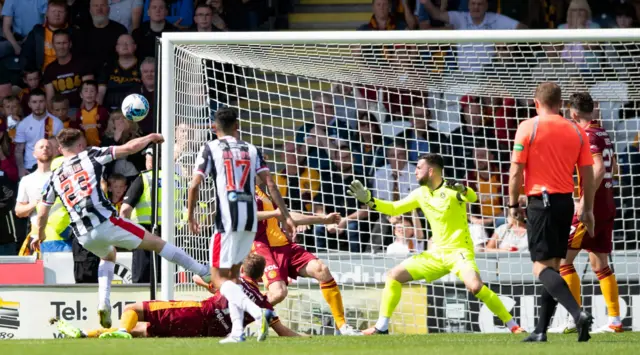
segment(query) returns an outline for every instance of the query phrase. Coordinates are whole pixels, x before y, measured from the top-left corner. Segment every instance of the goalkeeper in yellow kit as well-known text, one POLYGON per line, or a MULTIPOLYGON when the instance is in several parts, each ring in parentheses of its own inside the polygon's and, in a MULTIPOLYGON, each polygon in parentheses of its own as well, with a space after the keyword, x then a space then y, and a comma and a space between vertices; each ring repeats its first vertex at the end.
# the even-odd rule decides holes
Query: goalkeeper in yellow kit
POLYGON ((443 158, 437 154, 426 154, 419 158, 416 169, 416 178, 421 186, 404 199, 394 202, 373 199, 369 190, 356 180, 350 185, 348 194, 377 211, 392 216, 400 215, 420 207, 427 218, 432 231, 432 247, 428 250, 407 259, 388 272, 386 283, 382 295, 379 318, 374 327, 367 329, 363 333, 367 335, 378 334, 388 334, 389 320, 400 299, 403 283, 422 279, 432 282, 452 272, 463 281, 467 289, 471 292, 505 323, 512 333, 520 333, 524 332, 504 306, 497 295, 483 284, 479 274, 467 222, 466 203, 477 201, 477 195, 473 190, 459 183, 444 180, 442 174, 444 163, 443 158))

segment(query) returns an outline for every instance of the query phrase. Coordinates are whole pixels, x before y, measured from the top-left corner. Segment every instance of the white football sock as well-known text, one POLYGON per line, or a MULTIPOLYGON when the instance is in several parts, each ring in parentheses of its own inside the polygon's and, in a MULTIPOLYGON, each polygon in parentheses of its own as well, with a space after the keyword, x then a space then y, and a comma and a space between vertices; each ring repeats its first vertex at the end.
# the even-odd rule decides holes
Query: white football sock
POLYGON ((159 254, 159 255, 167 260, 176 264, 183 267, 188 270, 191 271, 200 276, 204 276, 209 274, 209 267, 199 263, 185 252, 181 249, 167 242, 159 254))
POLYGON ((613 325, 617 325, 621 324, 621 320, 619 316, 614 316, 616 317, 608 317, 609 319, 609 324, 613 325))
POLYGON ((255 320, 259 320, 262 315, 262 309, 249 299, 244 293, 241 286, 229 280, 227 280, 221 285, 220 289, 220 293, 227 299, 230 304, 234 304, 242 310, 248 312, 255 320))
POLYGON ((232 323, 232 329, 230 335, 234 337, 241 337, 244 332, 244 311, 237 306, 229 302, 228 304, 229 312, 232 323))
POLYGON ((388 330, 390 318, 381 316, 378 320, 375 325, 375 328, 381 331, 386 331, 388 330))
POLYGON ((114 273, 115 263, 110 261, 101 260, 98 267, 98 280, 99 288, 98 292, 99 302, 99 309, 103 309, 105 306, 110 306, 110 295, 111 285, 114 277, 114 273))
POLYGON ((510 330, 514 327, 519 325, 518 324, 514 319, 512 319, 506 323, 506 327, 510 330))

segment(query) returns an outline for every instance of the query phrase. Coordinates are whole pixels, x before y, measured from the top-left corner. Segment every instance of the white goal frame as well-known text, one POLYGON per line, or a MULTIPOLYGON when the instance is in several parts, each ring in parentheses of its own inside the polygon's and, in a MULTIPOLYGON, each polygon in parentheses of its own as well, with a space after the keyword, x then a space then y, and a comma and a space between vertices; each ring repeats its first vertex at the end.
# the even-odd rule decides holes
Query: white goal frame
MULTIPOLYGON (((175 56, 175 47, 180 45, 239 44, 265 45, 276 44, 356 44, 360 43, 373 44, 388 43, 417 44, 504 43, 557 43, 561 42, 640 41, 640 28, 628 29, 543 30, 504 30, 482 31, 437 30, 431 31, 374 31, 370 32, 358 31, 344 32, 340 31, 320 32, 237 32, 215 33, 163 33, 161 40, 160 68, 157 79, 160 91, 160 108, 161 132, 164 136, 166 143, 162 145, 162 167, 163 195, 161 208, 163 212, 161 227, 162 239, 173 244, 175 225, 174 214, 169 212, 174 210, 174 175, 175 169, 173 160, 175 135, 175 105, 176 99, 175 82, 172 76, 175 56)), ((163 258, 161 266, 161 289, 160 298, 164 300, 173 299, 176 266, 163 258)))

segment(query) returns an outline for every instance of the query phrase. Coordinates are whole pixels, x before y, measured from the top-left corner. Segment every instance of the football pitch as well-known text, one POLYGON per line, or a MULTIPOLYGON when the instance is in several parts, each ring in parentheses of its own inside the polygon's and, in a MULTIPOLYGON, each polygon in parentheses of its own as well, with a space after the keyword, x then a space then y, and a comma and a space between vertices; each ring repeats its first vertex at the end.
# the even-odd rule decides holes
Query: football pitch
POLYGON ((67 354, 144 355, 203 354, 245 355, 276 355, 333 354, 356 355, 365 354, 406 355, 432 354, 436 355, 507 354, 517 355, 540 354, 584 355, 600 354, 619 355, 640 353, 640 332, 633 333, 629 333, 594 335, 589 343, 577 343, 575 334, 567 335, 549 335, 549 343, 520 343, 525 335, 447 334, 406 336, 402 335, 359 337, 319 336, 307 338, 269 338, 266 342, 258 343, 253 338, 242 344, 218 345, 218 339, 209 338, 187 339, 168 338, 162 339, 135 339, 131 340, 113 339, 106 340, 94 339, 18 340, 10 340, 0 341, 1 355, 46 355, 67 354))

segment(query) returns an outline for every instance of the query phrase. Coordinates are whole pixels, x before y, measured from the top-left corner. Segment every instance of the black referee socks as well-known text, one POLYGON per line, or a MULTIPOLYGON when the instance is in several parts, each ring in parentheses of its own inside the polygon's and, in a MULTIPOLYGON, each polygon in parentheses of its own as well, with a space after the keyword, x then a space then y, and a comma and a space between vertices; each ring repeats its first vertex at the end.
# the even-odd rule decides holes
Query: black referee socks
POLYGON ((571 292, 567 284, 557 271, 551 268, 547 267, 540 273, 538 278, 550 295, 558 301, 568 312, 574 319, 577 322, 580 316, 581 309, 571 292))
POLYGON ((539 315, 539 319, 536 325, 535 329, 535 333, 540 334, 545 334, 553 316, 558 302, 554 299, 544 286, 542 292, 539 298, 540 302, 539 315))

